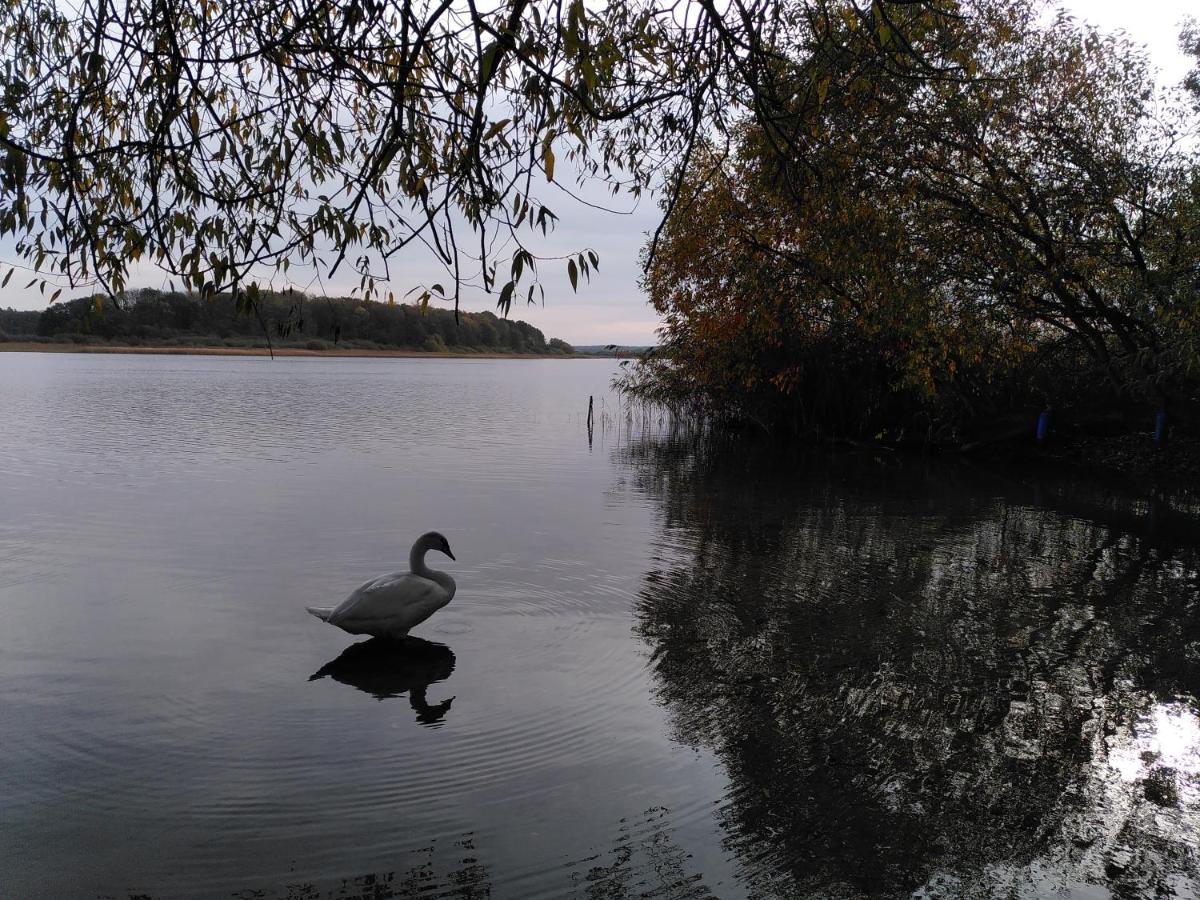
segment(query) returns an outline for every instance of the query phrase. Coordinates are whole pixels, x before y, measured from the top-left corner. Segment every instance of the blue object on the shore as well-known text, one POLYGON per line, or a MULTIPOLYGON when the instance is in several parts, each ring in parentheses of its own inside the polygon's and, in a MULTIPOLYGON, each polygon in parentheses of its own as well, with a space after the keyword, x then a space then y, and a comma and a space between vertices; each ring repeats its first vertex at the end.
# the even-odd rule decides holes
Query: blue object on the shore
POLYGON ((1165 410, 1159 410, 1156 415, 1155 420, 1154 439, 1155 445, 1161 448, 1165 445, 1167 437, 1167 414, 1165 410))
POLYGON ((1039 416, 1036 429, 1036 439, 1039 444, 1044 444, 1048 437, 1050 421, 1050 412, 1048 409, 1042 411, 1039 416))

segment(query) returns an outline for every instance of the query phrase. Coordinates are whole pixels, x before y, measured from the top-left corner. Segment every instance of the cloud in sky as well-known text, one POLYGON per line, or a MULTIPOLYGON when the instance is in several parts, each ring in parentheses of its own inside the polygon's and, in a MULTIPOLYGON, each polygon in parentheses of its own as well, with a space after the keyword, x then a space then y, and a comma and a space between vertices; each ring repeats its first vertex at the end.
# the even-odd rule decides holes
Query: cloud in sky
MULTIPOLYGON (((544 306, 514 302, 511 316, 534 324, 550 337, 559 337, 576 344, 653 344, 659 321, 639 286, 639 252, 658 221, 658 205, 649 197, 636 204, 629 198, 613 198, 588 190, 587 197, 624 210, 623 214, 606 213, 549 192, 543 196, 561 219, 552 239, 536 245, 539 252, 554 254, 593 249, 601 256, 600 269, 589 283, 581 280, 577 294, 572 292, 565 273, 565 261, 547 261, 540 266, 547 297, 544 306)), ((1179 51, 1178 38, 1182 18, 1193 12, 1193 0, 1069 0, 1058 4, 1073 15, 1108 30, 1123 30, 1134 40, 1146 45, 1165 85, 1179 82, 1189 69, 1189 60, 1179 51)), ((428 258, 418 255, 406 258, 390 285, 399 296, 416 283, 446 282, 445 273, 428 258)), ((46 300, 34 290, 23 290, 19 273, 0 294, 0 305, 32 310, 43 306, 46 300)), ((494 298, 477 289, 466 290, 462 307, 469 311, 494 310, 494 298)), ((165 287, 162 275, 144 268, 133 281, 133 286, 165 287)), ((347 294, 356 278, 326 285, 331 294, 347 294)), ((0 247, 0 259, 13 260, 11 246, 0 247)))

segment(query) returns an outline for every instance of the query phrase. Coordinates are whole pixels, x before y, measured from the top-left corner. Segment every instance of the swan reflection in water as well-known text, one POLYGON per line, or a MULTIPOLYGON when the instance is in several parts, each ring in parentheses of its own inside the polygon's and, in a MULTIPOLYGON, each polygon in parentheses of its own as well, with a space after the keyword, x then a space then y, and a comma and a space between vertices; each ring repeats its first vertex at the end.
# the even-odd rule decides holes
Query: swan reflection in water
POLYGON ((430 726, 439 724, 451 707, 454 697, 435 704, 428 703, 426 693, 427 687, 450 677, 455 665, 455 654, 443 644, 410 637, 402 640, 376 638, 350 645, 337 657, 324 665, 310 677, 310 681, 327 677, 370 694, 380 700, 397 697, 406 693, 419 723, 430 726))

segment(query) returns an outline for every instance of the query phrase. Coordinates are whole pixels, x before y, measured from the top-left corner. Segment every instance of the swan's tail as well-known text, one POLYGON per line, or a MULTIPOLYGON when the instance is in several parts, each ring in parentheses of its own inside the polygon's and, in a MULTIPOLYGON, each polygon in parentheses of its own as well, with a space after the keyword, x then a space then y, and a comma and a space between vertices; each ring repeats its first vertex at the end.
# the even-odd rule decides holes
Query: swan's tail
POLYGON ((328 622, 334 610, 334 607, 306 607, 307 611, 314 616, 324 621, 328 622))

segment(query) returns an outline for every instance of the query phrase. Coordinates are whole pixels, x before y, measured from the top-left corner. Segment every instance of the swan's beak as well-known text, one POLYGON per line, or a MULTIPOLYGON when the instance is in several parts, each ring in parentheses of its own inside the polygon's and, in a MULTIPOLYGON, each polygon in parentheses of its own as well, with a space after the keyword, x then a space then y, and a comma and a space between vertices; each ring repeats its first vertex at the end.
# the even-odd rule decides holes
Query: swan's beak
POLYGON ((456 558, 448 546, 447 546, 444 552, 450 559, 456 561, 456 558))

